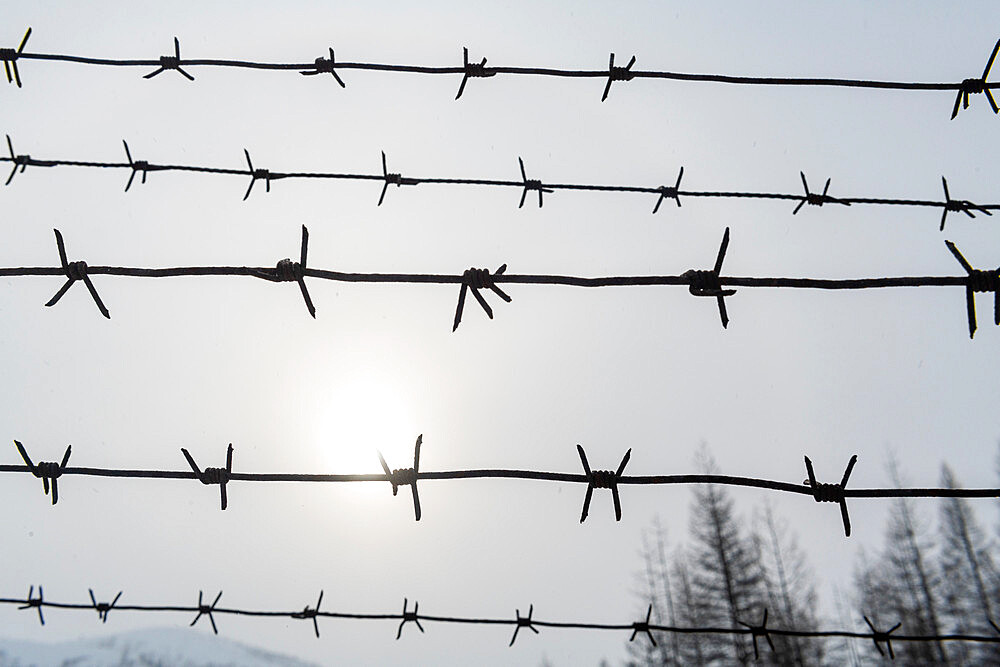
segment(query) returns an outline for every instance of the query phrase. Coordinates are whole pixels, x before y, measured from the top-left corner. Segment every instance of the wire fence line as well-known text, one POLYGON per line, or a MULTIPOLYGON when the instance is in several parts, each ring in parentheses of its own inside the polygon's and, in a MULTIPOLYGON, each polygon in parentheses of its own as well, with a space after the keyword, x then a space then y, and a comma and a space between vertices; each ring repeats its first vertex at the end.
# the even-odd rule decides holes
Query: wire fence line
POLYGON ((952 242, 946 240, 945 245, 967 273, 959 276, 909 276, 833 279, 782 277, 742 277, 721 275, 722 265, 729 245, 730 229, 726 227, 713 269, 693 269, 674 275, 588 277, 542 274, 509 274, 506 263, 493 272, 483 268, 470 268, 459 274, 383 273, 355 273, 307 267, 309 232, 303 224, 299 260, 282 259, 273 267, 225 266, 202 266, 151 268, 90 265, 83 261, 69 262, 61 232, 54 230, 60 262, 58 267, 1 267, 0 277, 63 276, 67 280, 45 306, 54 306, 78 280, 86 286, 101 313, 110 320, 110 314, 90 277, 96 275, 154 278, 189 276, 247 276, 274 282, 297 282, 309 315, 315 318, 316 311, 304 278, 353 283, 443 284, 460 286, 452 331, 456 331, 462 319, 467 292, 471 292, 489 318, 493 319, 493 311, 480 290, 488 289, 506 302, 513 300, 499 285, 516 284, 588 287, 687 286, 692 296, 716 298, 722 327, 728 327, 729 317, 725 299, 737 293, 734 287, 758 287, 833 290, 855 290, 897 287, 959 286, 965 288, 969 334, 973 338, 977 328, 975 292, 992 292, 994 296, 994 323, 1000 326, 1000 268, 988 270, 975 269, 952 242))
POLYGON ((0 58, 4 63, 8 82, 22 86, 18 61, 29 60, 83 64, 98 66, 156 68, 143 75, 146 80, 168 71, 175 71, 190 81, 196 80, 185 68, 209 67, 298 72, 308 76, 328 74, 343 88, 347 86, 340 74, 349 70, 405 73, 427 75, 462 75, 455 99, 461 98, 470 78, 490 78, 499 75, 524 75, 565 78, 596 78, 605 80, 601 102, 608 98, 612 84, 640 79, 652 79, 749 85, 780 86, 838 87, 889 90, 957 91, 951 119, 955 118, 961 108, 968 108, 970 95, 984 94, 994 113, 998 113, 998 106, 991 91, 1000 85, 987 81, 1000 46, 1000 39, 994 46, 981 76, 968 78, 957 82, 929 82, 895 81, 842 78, 744 76, 633 69, 637 57, 633 55, 625 66, 615 65, 615 54, 611 52, 607 68, 597 69, 563 69, 559 68, 487 65, 487 58, 483 57, 479 62, 469 60, 468 48, 464 48, 462 65, 443 66, 337 61, 332 47, 328 47, 326 57, 320 56, 309 62, 268 62, 228 59, 183 58, 178 38, 174 37, 172 55, 138 59, 102 58, 53 53, 25 52, 25 48, 32 31, 29 27, 17 48, 0 48, 0 58))
POLYGON ((416 522, 423 516, 417 482, 480 479, 506 479, 583 484, 587 485, 580 518, 581 524, 588 518, 594 489, 607 489, 611 492, 616 520, 622 519, 619 485, 651 486, 705 484, 754 488, 810 496, 817 502, 838 503, 846 537, 852 535, 847 498, 1000 498, 1000 488, 846 488, 857 459, 852 456, 839 483, 824 483, 817 480, 811 460, 804 456, 807 478, 801 483, 717 474, 624 475, 624 471, 631 457, 631 448, 626 452, 616 470, 593 470, 582 445, 576 446, 583 472, 573 473, 518 469, 473 469, 430 471, 420 469, 421 434, 415 441, 413 467, 392 469, 379 452, 378 457, 384 473, 339 474, 309 473, 258 473, 233 471, 233 444, 227 447, 225 467, 200 467, 186 448, 180 448, 190 470, 123 469, 68 466, 73 446, 67 446, 60 462, 34 462, 20 441, 13 441, 25 465, 0 463, 0 472, 29 474, 42 480, 44 492, 51 495, 51 505, 57 504, 59 497, 58 479, 65 476, 77 476, 110 478, 191 480, 220 488, 220 508, 225 511, 228 506, 227 483, 238 481, 247 482, 334 483, 389 482, 395 497, 400 487, 410 486, 416 522))
POLYGON ((941 209, 940 229, 943 230, 949 212, 962 213, 973 219, 977 212, 991 217, 993 210, 1000 210, 1000 204, 981 204, 951 197, 947 180, 942 176, 943 200, 878 197, 835 197, 828 194, 832 179, 827 179, 821 192, 811 190, 804 172, 799 172, 804 191, 798 193, 776 192, 680 189, 685 168, 680 168, 674 184, 657 186, 557 183, 528 178, 523 160, 518 158, 521 180, 470 178, 414 177, 388 171, 386 155, 381 153, 382 173, 277 171, 255 167, 248 149, 243 149, 247 168, 231 168, 149 162, 145 160, 134 160, 128 144, 123 140, 126 161, 71 160, 67 159, 37 159, 28 154, 16 154, 11 138, 7 134, 8 156, 0 156, 0 161, 12 164, 5 185, 10 185, 17 173, 22 173, 29 167, 69 167, 126 170, 130 172, 124 188, 128 192, 139 174, 141 183, 145 183, 150 172, 178 172, 238 176, 249 179, 243 198, 247 200, 258 180, 264 184, 265 191, 270 192, 271 182, 284 179, 298 179, 383 182, 377 205, 383 204, 389 186, 446 185, 521 189, 519 208, 523 207, 529 192, 537 192, 539 208, 543 205, 543 194, 558 191, 580 191, 651 194, 657 196, 652 212, 656 214, 665 200, 671 200, 680 208, 682 198, 779 200, 797 203, 790 211, 795 215, 807 204, 820 207, 825 204, 927 207, 941 209))
POLYGON ((991 619, 987 619, 998 635, 963 633, 933 635, 895 634, 902 622, 886 630, 878 630, 867 616, 863 617, 871 631, 831 630, 808 631, 767 626, 768 610, 764 608, 761 623, 738 621, 743 627, 725 627, 717 626, 687 627, 658 624, 652 621, 653 604, 649 606, 644 620, 621 623, 601 623, 570 621, 547 621, 533 616, 533 603, 524 617, 517 608, 514 617, 479 617, 420 614, 418 601, 410 610, 407 597, 401 613, 373 613, 321 611, 323 591, 319 594, 315 607, 305 606, 301 611, 261 610, 218 606, 223 593, 221 589, 209 605, 203 591, 199 591, 197 605, 140 604, 118 604, 124 592, 119 592, 111 602, 99 602, 92 589, 88 589, 90 602, 57 602, 44 599, 43 587, 39 585, 37 598, 32 584, 26 598, 0 598, 0 604, 17 605, 18 610, 35 610, 41 625, 45 625, 44 610, 95 611, 102 623, 106 623, 110 612, 182 613, 195 615, 189 626, 195 626, 202 617, 207 617, 214 633, 219 634, 214 615, 294 619, 312 621, 315 637, 320 638, 319 619, 374 621, 399 621, 396 636, 398 641, 406 625, 412 622, 421 633, 425 632, 422 622, 459 625, 488 625, 513 627, 514 631, 507 646, 513 646, 522 628, 540 635, 539 628, 631 632, 629 642, 641 634, 655 647, 657 642, 652 632, 676 634, 705 634, 752 637, 755 658, 759 658, 758 639, 764 639, 775 653, 770 635, 809 638, 851 638, 871 640, 880 654, 884 655, 883 643, 890 657, 894 658, 892 642, 929 642, 952 641, 993 644, 1000 643, 1000 628, 991 619))

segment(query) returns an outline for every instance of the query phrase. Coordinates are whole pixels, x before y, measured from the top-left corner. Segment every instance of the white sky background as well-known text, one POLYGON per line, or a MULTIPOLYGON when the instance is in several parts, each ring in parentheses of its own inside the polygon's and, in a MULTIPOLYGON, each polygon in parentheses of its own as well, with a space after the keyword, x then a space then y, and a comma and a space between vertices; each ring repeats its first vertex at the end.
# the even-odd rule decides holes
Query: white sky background
MULTIPOLYGON (((697 444, 708 441, 724 472, 799 482, 808 453, 822 481, 837 481, 851 453, 860 457, 851 486, 887 486, 885 450, 896 449, 913 484, 935 487, 946 459, 966 486, 994 486, 999 417, 994 394, 1000 347, 989 295, 977 297, 980 331, 969 341, 961 288, 892 289, 841 293, 745 288, 727 301, 732 322, 722 331, 714 300, 693 298, 681 287, 579 289, 512 285, 490 322, 470 295, 459 332, 450 333, 458 287, 308 283, 319 317, 309 319, 296 286, 238 278, 137 279, 93 277, 114 319, 104 320, 81 284, 53 308, 42 308, 63 278, 11 278, 0 281, 0 419, 6 441, 21 440, 35 460, 56 460, 72 442, 71 465, 185 470, 182 445, 203 465, 220 466, 232 441, 235 471, 379 472, 376 447, 393 467, 410 466, 415 435, 424 433, 423 470, 502 467, 578 472, 578 442, 596 469, 614 468, 630 446, 629 474, 693 473, 697 444)), ((520 154, 531 178, 567 183, 671 185, 681 164, 686 188, 796 192, 801 169, 817 191, 832 176, 831 195, 940 199, 943 174, 955 198, 994 203, 998 120, 981 94, 952 122, 953 93, 747 87, 645 80, 614 84, 608 102, 599 102, 605 81, 504 76, 470 80, 462 99, 453 101, 461 77, 342 71, 346 91, 327 76, 192 67, 193 84, 172 71, 144 81, 146 70, 21 61, 24 89, 0 86, 0 129, 33 158, 120 160, 125 137, 136 159, 241 168, 245 146, 259 168, 378 173, 380 149, 402 175, 517 179, 520 154)), ((84 601, 89 587, 127 603, 195 604, 198 590, 225 592, 219 606, 299 610, 325 588, 323 610, 397 612, 406 596, 428 614, 508 617, 534 603, 537 618, 602 622, 637 621, 642 604, 632 595, 641 534, 659 514, 675 539, 687 536, 688 487, 623 487, 623 521, 615 524, 609 492, 596 491, 587 523, 578 524, 584 486, 522 481, 420 482, 424 519, 415 524, 408 489, 393 499, 388 484, 316 485, 230 483, 228 511, 218 510, 218 489, 193 482, 62 478, 56 508, 30 476, 6 474, 0 487, 3 521, 0 597, 20 596, 39 583, 53 601, 84 601)), ((242 200, 246 179, 156 172, 124 194, 127 171, 30 168, 0 192, 0 266, 50 266, 58 262, 52 228, 62 230, 71 260, 126 266, 258 265, 298 256, 300 224, 311 229, 309 266, 350 271, 457 273, 471 266, 574 275, 671 274, 712 266, 724 227, 733 227, 724 274, 819 277, 962 274, 942 241, 953 239, 977 269, 1000 263, 995 221, 952 214, 942 235, 937 208, 807 206, 793 218, 793 202, 689 200, 651 215, 655 195, 557 192, 517 210, 519 190, 425 185, 391 189, 378 209, 379 182, 277 181, 242 200)), ((31 24, 30 51, 147 59, 169 53, 178 35, 183 56, 309 62, 333 46, 340 60, 437 65, 460 63, 462 45, 491 64, 597 69, 636 54, 636 68, 741 74, 955 81, 979 75, 998 35, 996 3, 581 3, 361 3, 5 3, 0 42, 13 47, 31 24)), ((222 635, 319 661, 394 664, 587 664, 623 658, 626 633, 544 630, 507 647, 511 629, 409 624, 398 643, 393 622, 322 621, 319 641, 308 622, 219 617, 222 635)), ((885 502, 852 500, 853 538, 844 539, 837 509, 802 497, 734 491, 744 512, 767 496, 795 525, 825 583, 848 582, 857 551, 881 542, 885 502)), ((112 613, 106 627, 92 614, 46 611, 47 625, 10 607, 1 610, 4 635, 55 640, 150 625, 189 623, 190 617, 112 613)), ((995 503, 975 502, 992 525, 995 503)), ((21 460, 8 443, 0 462, 21 460)), ((936 519, 936 502, 920 503, 936 519)))

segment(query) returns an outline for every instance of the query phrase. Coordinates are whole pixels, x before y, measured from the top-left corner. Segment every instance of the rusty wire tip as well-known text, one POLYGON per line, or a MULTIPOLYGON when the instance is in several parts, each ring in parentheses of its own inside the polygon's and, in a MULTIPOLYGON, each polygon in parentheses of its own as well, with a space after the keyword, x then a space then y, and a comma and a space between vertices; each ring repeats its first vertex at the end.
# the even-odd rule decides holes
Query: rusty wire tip
POLYGON ((403 468, 391 470, 380 451, 376 451, 387 480, 392 485, 393 496, 397 495, 399 486, 411 485, 415 518, 418 522, 422 516, 417 485, 420 449, 422 444, 422 433, 416 439, 414 450, 414 463, 412 468, 403 468))
POLYGON ((681 202, 679 198, 679 190, 685 167, 681 166, 674 187, 664 186, 658 187, 659 196, 653 210, 653 214, 657 213, 661 204, 665 198, 671 198, 676 201, 677 207, 681 207, 681 202))
POLYGON ((974 296, 976 292, 994 292, 994 323, 1000 326, 1000 268, 993 270, 978 270, 973 268, 952 241, 946 240, 945 244, 956 259, 966 271, 968 275, 966 282, 966 295, 967 315, 969 326, 970 339, 974 337, 977 327, 974 296))
POLYGON ((129 177, 124 192, 128 192, 134 180, 136 173, 142 172, 141 181, 142 185, 146 183, 147 174, 150 169, 149 163, 144 160, 133 160, 127 142, 123 138, 123 143, 131 173, 129 177))
POLYGON ((624 454, 617 471, 603 470, 591 470, 584 450, 581 445, 577 444, 577 450, 583 466, 588 484, 581 514, 580 523, 585 521, 589 513, 589 509, 594 489, 601 488, 611 489, 613 499, 616 521, 621 521, 621 509, 618 484, 631 455, 631 448, 624 454))
POLYGON ((538 203, 540 209, 543 205, 543 193, 552 193, 553 189, 545 188, 539 179, 527 179, 523 161, 520 156, 518 159, 522 178, 523 189, 518 208, 522 208, 524 204, 528 192, 533 190, 538 192, 538 203))
POLYGON ((727 329, 729 321, 728 313, 724 298, 736 294, 736 289, 722 289, 720 273, 725 256, 728 248, 730 235, 730 228, 726 227, 713 270, 700 270, 692 269, 683 273, 681 277, 687 278, 689 286, 689 291, 692 295, 702 297, 715 297, 717 301, 722 327, 727 329))
POLYGON ((736 620, 739 624, 745 626, 749 631, 751 635, 754 649, 754 659, 759 661, 758 637, 764 636, 772 652, 776 651, 767 628, 768 610, 765 606, 763 613, 762 622, 758 625, 751 624, 736 620))
POLYGON ((877 630, 867 616, 863 616, 864 620, 871 630, 871 637, 874 644, 880 655, 884 656, 885 654, 878 642, 885 642, 890 659, 894 660, 894 652, 891 643, 891 639, 890 635, 901 626, 901 622, 897 622, 894 626, 887 631, 881 632, 877 630))
POLYGON ((973 211, 978 211, 988 216, 993 216, 991 211, 972 202, 967 200, 955 200, 951 198, 946 178, 942 175, 942 183, 945 196, 939 230, 943 232, 947 215, 951 211, 964 213, 971 218, 975 218, 973 211))
POLYGON ((199 589, 198 609, 197 614, 193 621, 191 622, 189 627, 194 626, 203 615, 207 616, 211 624, 214 634, 219 634, 214 620, 213 612, 222 594, 221 589, 211 605, 207 605, 203 604, 203 592, 199 589))
POLYGON ((424 630, 419 620, 418 613, 418 602, 415 601, 413 612, 407 610, 408 604, 408 600, 404 597, 404 604, 401 619, 397 632, 396 640, 400 640, 402 629, 407 622, 414 622, 422 634, 424 630))
POLYGON ((51 504, 55 505, 58 501, 58 479, 64 472, 71 454, 71 445, 67 445, 61 462, 45 462, 33 463, 22 444, 15 439, 14 443, 20 455, 33 476, 42 480, 45 495, 49 495, 51 482, 51 504))
POLYGON ((415 185, 419 184, 419 180, 411 178, 406 178, 402 177, 401 173, 391 173, 387 171, 387 164, 385 152, 381 150, 381 158, 384 184, 377 205, 381 207, 388 188, 390 184, 396 185, 398 187, 402 185, 415 185))
POLYGON ((73 284, 78 280, 82 281, 86 286, 99 310, 105 318, 110 319, 110 314, 99 295, 88 274, 88 266, 86 262, 82 261, 68 262, 62 235, 58 229, 54 229, 61 265, 67 280, 52 298, 44 304, 47 308, 56 304, 73 284))
POLYGON ((213 485, 218 484, 220 487, 221 509, 226 511, 228 504, 227 491, 227 487, 232 471, 232 465, 233 445, 230 443, 227 450, 226 468, 215 468, 207 467, 203 470, 199 468, 192 456, 186 448, 181 448, 182 453, 199 481, 205 485, 213 485))
POLYGON ((91 599, 93 608, 96 610, 102 623, 106 623, 109 611, 113 608, 122 595, 122 591, 120 591, 110 603, 104 602, 98 603, 95 597, 92 589, 88 589, 89 594, 91 599))
POLYGON ((844 490, 858 458, 856 454, 852 456, 848 463, 840 484, 824 483, 817 483, 812 462, 808 456, 804 457, 808 478, 804 483, 812 489, 815 502, 837 502, 840 507, 846 538, 851 536, 851 525, 844 490))
POLYGON ((493 310, 478 290, 488 288, 506 302, 510 303, 512 299, 499 287, 494 282, 495 277, 502 275, 508 266, 504 264, 491 274, 487 268, 468 268, 463 274, 453 325, 453 332, 456 331, 462 320, 467 290, 471 289, 473 295, 489 318, 493 320, 493 310))
POLYGON ((243 202, 247 200, 251 192, 254 185, 257 180, 263 180, 265 183, 266 192, 270 193, 270 185, 272 178, 278 178, 277 176, 273 176, 269 170, 265 169, 255 169, 252 163, 248 150, 244 148, 245 157, 249 168, 248 174, 250 177, 250 182, 243 198, 243 202))
POLYGON ((516 609, 516 626, 512 637, 507 647, 512 647, 515 642, 519 632, 522 627, 529 629, 536 634, 539 634, 538 629, 534 627, 532 622, 533 604, 530 604, 527 616, 521 617, 519 609, 516 609))
POLYGON ((338 74, 335 69, 335 57, 333 47, 328 47, 329 56, 329 60, 321 57, 315 59, 313 69, 300 71, 300 74, 310 76, 326 73, 330 73, 342 88, 346 88, 345 84, 338 74))
POLYGON ((628 64, 624 67, 616 67, 614 64, 615 54, 610 52, 608 71, 608 77, 601 100, 603 102, 607 99, 613 81, 631 81, 635 74, 630 70, 637 60, 634 54, 628 64))
POLYGON ((150 79, 167 70, 175 70, 190 81, 194 81, 194 77, 184 70, 181 66, 181 61, 179 41, 175 35, 174 40, 174 56, 160 56, 159 61, 159 68, 152 72, 143 76, 144 79, 150 79))
POLYGON ((15 83, 18 88, 22 88, 22 83, 19 72, 17 61, 19 57, 22 53, 33 29, 29 26, 20 43, 16 49, 10 48, 0 48, 0 58, 4 63, 4 67, 8 83, 15 83))
POLYGON ((41 625, 44 626, 45 622, 42 609, 44 603, 42 586, 39 584, 39 596, 36 598, 33 597, 34 593, 34 586, 32 585, 29 589, 29 594, 22 605, 18 607, 18 610, 24 610, 34 608, 37 610, 39 620, 41 625))
POLYGON ((828 195, 828 191, 832 180, 831 177, 827 179, 822 193, 818 194, 810 191, 804 172, 800 171, 800 177, 804 186, 805 194, 793 211, 793 215, 797 214, 802 207, 806 204, 817 206, 822 206, 826 203, 833 203, 850 206, 850 202, 841 200, 828 195))
POLYGON ((632 623, 632 633, 629 639, 630 642, 634 640, 638 632, 645 633, 654 648, 657 644, 650 628, 650 622, 653 603, 650 603, 648 607, 646 617, 644 621, 640 621, 632 623))
POLYGON ((295 619, 311 619, 313 622, 315 635, 318 639, 320 636, 317 618, 323 597, 323 590, 321 590, 315 608, 310 608, 307 604, 304 608, 302 612, 295 612, 291 613, 291 617, 295 619))
POLYGON ((468 48, 463 46, 463 77, 455 99, 458 100, 462 96, 469 78, 483 78, 495 76, 496 71, 488 71, 486 67, 487 58, 483 57, 480 63, 470 63, 468 57, 468 48))
POLYGON ((969 78, 962 81, 958 89, 955 102, 951 116, 952 121, 958 115, 960 108, 967 109, 969 105, 969 96, 973 94, 984 94, 995 114, 1000 111, 990 88, 987 83, 990 72, 1000 48, 1000 40, 998 40, 993 49, 982 74, 981 78, 969 78))

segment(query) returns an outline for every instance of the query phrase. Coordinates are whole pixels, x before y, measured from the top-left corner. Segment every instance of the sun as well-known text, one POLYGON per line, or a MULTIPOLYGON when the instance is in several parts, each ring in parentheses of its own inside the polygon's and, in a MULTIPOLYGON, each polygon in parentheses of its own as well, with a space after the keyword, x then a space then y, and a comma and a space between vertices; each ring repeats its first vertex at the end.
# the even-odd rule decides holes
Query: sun
MULTIPOLYGON (((411 467, 413 460, 413 445, 419 433, 413 409, 405 391, 389 374, 368 370, 345 377, 325 390, 314 428, 313 440, 322 451, 319 458, 327 473, 382 473, 377 452, 381 452, 391 468, 411 467)), ((375 488, 375 484, 361 483, 358 488, 375 488)))

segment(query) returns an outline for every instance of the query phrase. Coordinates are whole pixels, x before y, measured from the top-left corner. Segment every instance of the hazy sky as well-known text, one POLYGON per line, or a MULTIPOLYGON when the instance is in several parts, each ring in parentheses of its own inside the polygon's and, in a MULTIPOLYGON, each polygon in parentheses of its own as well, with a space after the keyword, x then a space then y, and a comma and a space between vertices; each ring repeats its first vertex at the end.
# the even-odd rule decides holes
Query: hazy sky
MULTIPOLYGON (((318 319, 308 317, 296 286, 239 278, 93 278, 114 319, 102 318, 82 286, 74 286, 55 308, 42 308, 63 278, 0 279, 0 420, 6 441, 21 440, 36 460, 56 460, 71 442, 73 465, 184 470, 183 446, 203 465, 220 466, 231 441, 237 471, 379 472, 376 447, 394 468, 410 464, 414 437, 423 433, 422 469, 504 467, 579 472, 575 444, 584 444, 593 468, 613 468, 631 446, 630 474, 692 472, 698 443, 708 442, 725 473, 801 482, 806 453, 823 481, 837 481, 851 453, 860 455, 851 486, 886 486, 885 451, 895 449, 914 485, 935 486, 944 459, 966 486, 994 486, 1000 419, 995 398, 1000 332, 990 321, 990 296, 979 296, 980 330, 970 342, 961 288, 898 289, 845 293, 743 288, 729 300, 730 329, 722 331, 714 302, 676 287, 582 289, 509 285, 490 322, 470 297, 459 332, 450 332, 458 287, 309 283, 318 319)), ((246 147, 256 166, 276 170, 379 172, 381 149, 403 175, 516 179, 521 155, 532 178, 568 183, 671 184, 683 164, 686 187, 796 192, 802 169, 817 188, 832 176, 831 195, 939 199, 943 174, 956 198, 996 203, 997 119, 981 94, 952 122, 953 93, 769 88, 642 80, 616 84, 602 104, 603 81, 501 76, 470 81, 461 100, 453 100, 460 78, 344 71, 345 90, 327 76, 195 68, 193 84, 172 71, 144 81, 146 70, 21 61, 24 89, 0 85, 0 130, 34 158, 121 160, 124 137, 136 159, 241 168, 246 147)), ((4 521, 0 597, 20 596, 40 583, 51 600, 84 601, 90 586, 104 598, 124 589, 122 602, 194 604, 200 588, 234 607, 300 609, 325 589, 324 610, 396 613, 405 595, 427 614, 509 616, 533 603, 538 618, 606 622, 636 621, 644 604, 633 595, 641 535, 658 515, 676 539, 687 534, 688 487, 623 488, 623 521, 615 523, 608 492, 596 492, 587 523, 578 522, 584 486, 524 481, 421 482, 423 519, 415 524, 407 489, 394 499, 388 484, 312 485, 231 483, 227 512, 218 511, 218 490, 191 482, 63 478, 56 508, 33 477, 7 474, 0 481, 4 521)), ((127 266, 269 265, 298 253, 300 224, 311 229, 310 266, 350 271, 458 273, 471 266, 587 276, 676 273, 712 265, 724 227, 732 227, 726 274, 839 277, 961 274, 943 239, 955 241, 976 268, 1000 263, 995 219, 952 215, 942 235, 936 208, 808 206, 793 218, 791 202, 689 199, 651 216, 654 195, 558 192, 518 210, 517 189, 432 186, 392 188, 378 208, 379 182, 277 181, 242 202, 245 178, 156 172, 124 194, 126 171, 30 168, 0 192, 0 266, 55 266, 54 226, 62 230, 71 259, 127 266)), ((4 6, 1 43, 13 47, 31 24, 29 51, 156 59, 179 37, 183 56, 310 62, 334 46, 339 60, 460 65, 462 46, 493 64, 597 69, 636 54, 637 68, 742 74, 956 81, 979 75, 997 37, 1000 9, 994 2, 686 3, 241 3, 35 2, 4 6)), ((545 630, 508 648, 509 628, 410 625, 397 643, 393 622, 322 621, 319 641, 308 622, 217 617, 224 636, 320 661, 395 664, 587 664, 623 658, 626 633, 545 630)), ((847 583, 859 548, 880 544, 885 502, 853 500, 854 537, 844 539, 836 506, 772 494, 776 512, 791 519, 825 581, 847 583)), ((48 612, 44 629, 33 614, 2 608, 3 635, 55 639, 191 621, 188 616, 113 614, 105 626, 92 614, 48 612)), ((768 494, 742 490, 733 494, 746 511, 768 494)), ((983 517, 995 521, 995 502, 976 501, 983 517)), ((0 462, 20 462, 11 443, 0 462)))

